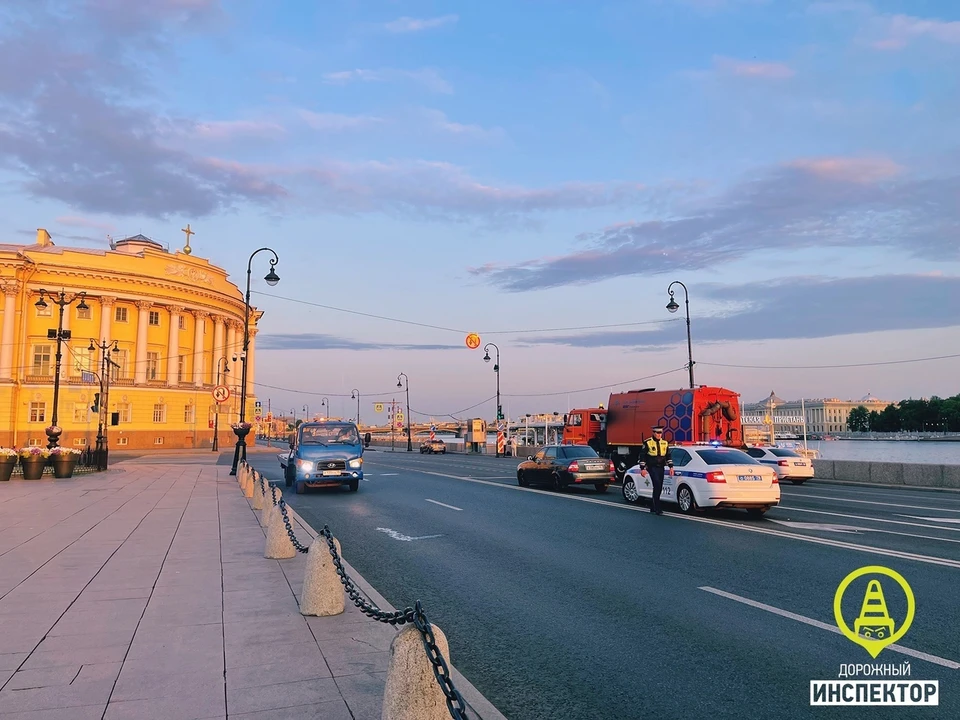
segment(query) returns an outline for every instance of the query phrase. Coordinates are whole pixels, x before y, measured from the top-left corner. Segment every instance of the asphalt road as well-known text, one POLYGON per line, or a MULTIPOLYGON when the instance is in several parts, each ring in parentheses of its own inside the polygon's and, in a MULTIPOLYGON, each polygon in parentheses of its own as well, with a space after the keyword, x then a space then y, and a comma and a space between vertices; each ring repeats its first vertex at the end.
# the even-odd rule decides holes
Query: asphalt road
MULTIPOLYGON (((783 485, 781 506, 756 520, 737 510, 682 516, 670 506, 660 518, 624 501, 617 485, 604 494, 578 488, 561 493, 517 487, 514 459, 449 454, 443 457, 374 450, 365 454, 365 480, 356 494, 337 488, 284 497, 316 529, 327 523, 342 545, 345 558, 398 609, 422 600, 428 618, 448 635, 453 664, 511 720, 609 720, 613 718, 773 718, 960 717, 960 494, 853 487, 813 481, 802 486, 783 485), (916 615, 905 637, 876 658, 837 632, 832 601, 845 575, 866 565, 881 565, 904 575, 916 598, 916 615), (898 664, 909 661, 912 680, 939 680, 941 702, 937 708, 810 707, 810 680, 837 680, 841 664, 898 664)), ((866 580, 843 596, 844 617, 851 626, 860 611, 866 580)), ((275 455, 251 454, 249 460, 271 480, 283 482, 275 455)), ((898 624, 905 614, 906 598, 884 586, 888 611, 898 624)))

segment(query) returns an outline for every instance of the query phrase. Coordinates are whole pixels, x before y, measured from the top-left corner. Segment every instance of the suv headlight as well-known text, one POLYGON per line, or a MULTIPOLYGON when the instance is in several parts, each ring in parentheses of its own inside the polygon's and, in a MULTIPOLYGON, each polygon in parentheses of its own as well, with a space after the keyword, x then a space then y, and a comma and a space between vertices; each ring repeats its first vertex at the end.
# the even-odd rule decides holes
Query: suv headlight
POLYGON ((305 472, 309 472, 313 470, 313 463, 309 461, 299 460, 298 462, 301 470, 305 472))
POLYGON ((359 469, 362 465, 362 458, 356 458, 350 460, 348 464, 351 469, 359 469))

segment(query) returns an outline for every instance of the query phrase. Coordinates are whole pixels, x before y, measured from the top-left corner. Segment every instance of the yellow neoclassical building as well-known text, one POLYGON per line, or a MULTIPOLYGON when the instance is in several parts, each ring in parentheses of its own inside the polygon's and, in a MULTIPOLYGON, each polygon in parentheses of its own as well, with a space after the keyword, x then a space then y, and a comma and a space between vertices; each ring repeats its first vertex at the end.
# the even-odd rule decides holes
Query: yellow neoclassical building
MULTIPOLYGON (((0 282, 4 295, 0 324, 0 444, 7 447, 47 446, 46 429, 52 420, 60 291, 71 303, 63 307, 62 327, 72 336, 62 342, 57 424, 63 429, 60 445, 82 449, 95 446, 99 416, 92 408, 100 386, 102 359, 98 346, 115 347, 107 407, 108 443, 111 450, 143 448, 211 448, 215 414, 219 407, 219 445, 227 450, 236 441, 229 424, 239 418, 244 306, 241 290, 227 279, 226 271, 185 250, 170 252, 163 245, 141 235, 114 242, 108 250, 56 246, 47 230, 39 229, 35 245, 0 244, 0 282), (218 405, 212 392, 218 380, 232 391, 228 401, 218 405), (43 289, 45 302, 37 307, 43 289)), ((254 421, 255 398, 253 389, 256 325, 263 313, 251 308, 246 420, 254 421)))

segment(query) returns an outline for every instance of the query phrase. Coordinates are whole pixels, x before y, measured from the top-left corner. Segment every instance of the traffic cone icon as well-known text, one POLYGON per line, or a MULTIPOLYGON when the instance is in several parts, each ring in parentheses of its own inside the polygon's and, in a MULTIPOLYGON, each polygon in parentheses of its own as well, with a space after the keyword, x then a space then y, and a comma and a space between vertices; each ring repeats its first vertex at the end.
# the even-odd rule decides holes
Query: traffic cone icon
POLYGON ((856 633, 873 640, 882 640, 891 636, 894 631, 894 624, 889 615, 879 580, 871 580, 868 584, 860 614, 856 620, 854 628, 856 633))

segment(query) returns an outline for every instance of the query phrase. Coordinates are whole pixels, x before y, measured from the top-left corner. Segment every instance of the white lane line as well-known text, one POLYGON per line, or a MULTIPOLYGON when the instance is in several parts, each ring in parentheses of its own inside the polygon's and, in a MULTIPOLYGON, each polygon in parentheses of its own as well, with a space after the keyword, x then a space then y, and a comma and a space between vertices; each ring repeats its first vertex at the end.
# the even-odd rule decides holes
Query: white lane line
POLYGON ((817 530, 829 532, 848 533, 856 534, 861 533, 877 533, 952 543, 960 543, 960 539, 931 536, 893 531, 876 528, 868 528, 856 526, 821 523, 809 523, 779 520, 772 518, 768 518, 769 521, 782 525, 799 529, 817 530))
MULTIPOLYGON (((676 515, 671 513, 669 517, 687 521, 709 524, 724 528, 775 536, 805 542, 889 557, 960 569, 960 561, 951 559, 851 543, 765 528, 727 522, 709 518, 686 515, 676 515)), ((424 474, 487 485, 513 491, 530 492, 562 500, 599 504, 610 508, 649 513, 647 509, 624 504, 617 504, 607 501, 571 495, 544 493, 538 490, 449 474, 426 471, 418 471, 424 474)))
MULTIPOLYGON (((784 610, 744 597, 706 586, 697 588, 699 589, 762 610, 843 636, 842 632, 837 627, 808 617, 784 610)), ((896 644, 891 644, 884 648, 906 655, 955 670, 960 669, 960 663, 947 659, 912 649, 896 644)))
POLYGON ((431 499, 426 499, 426 501, 434 504, 458 511, 462 511, 464 509, 454 506, 431 499))
MULTIPOLYGON (((855 489, 845 485, 832 485, 829 480, 824 482, 827 486, 815 485, 808 485, 804 488, 785 484, 781 491, 785 494, 794 497, 803 497, 807 491, 829 491, 836 494, 837 499, 847 499, 847 496, 839 493, 848 493, 852 497, 861 497, 866 496, 891 499, 902 499, 906 497, 912 500, 926 500, 932 497, 930 488, 904 485, 889 486, 893 489, 886 490, 870 488, 859 486, 855 489)), ((960 503, 960 496, 946 492, 936 492, 936 502, 960 503)), ((950 490, 950 488, 934 488, 935 491, 950 490)))
POLYGON ((960 524, 960 518, 949 518, 927 517, 923 517, 901 514, 896 514, 901 517, 906 517, 929 522, 939 522, 953 524, 960 524))
POLYGON ((951 527, 947 527, 879 518, 842 513, 780 505, 776 509, 794 512, 800 512, 862 520, 873 522, 941 530, 941 531, 960 532, 960 528, 951 527))
POLYGON ((799 497, 807 498, 822 499, 837 501, 884 506, 887 507, 917 509, 944 512, 953 512, 960 513, 960 509, 928 507, 924 506, 906 505, 899 503, 890 503, 874 501, 860 500, 849 498, 840 498, 827 496, 811 495, 807 495, 799 496, 791 494, 791 498, 795 499, 799 497))
POLYGON ((442 537, 442 535, 415 536, 408 536, 388 528, 377 527, 376 530, 386 534, 394 539, 407 542, 442 537))
POLYGON ((380 475, 381 477, 386 476, 396 476, 400 474, 398 473, 380 473, 380 475))

